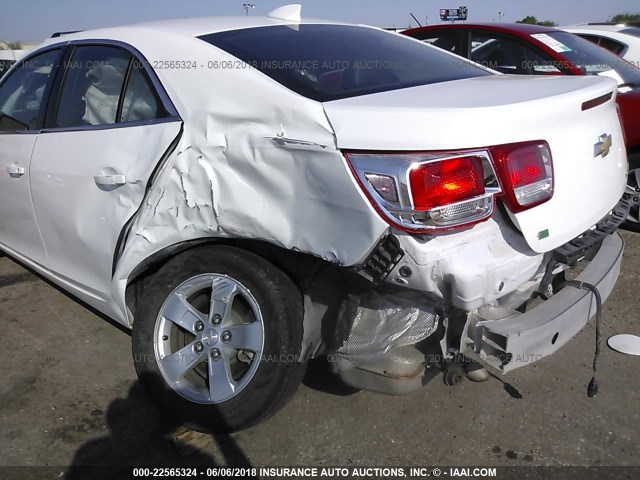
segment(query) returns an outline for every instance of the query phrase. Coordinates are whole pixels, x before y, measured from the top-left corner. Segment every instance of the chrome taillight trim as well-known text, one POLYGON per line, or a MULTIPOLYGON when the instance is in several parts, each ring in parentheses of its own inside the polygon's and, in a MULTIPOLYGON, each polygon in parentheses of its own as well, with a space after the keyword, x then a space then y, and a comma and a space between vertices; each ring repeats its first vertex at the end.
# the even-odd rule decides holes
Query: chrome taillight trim
POLYGON ((390 222, 410 231, 428 232, 459 227, 485 220, 493 214, 495 202, 494 198, 502 192, 490 154, 487 150, 466 151, 428 154, 398 153, 379 154, 373 153, 346 153, 347 159, 362 186, 381 212, 390 222), (425 164, 444 161, 462 157, 479 157, 482 163, 485 180, 485 194, 474 198, 436 208, 430 211, 416 211, 411 193, 409 175, 413 169, 425 164), (378 194, 366 177, 367 174, 378 174, 390 176, 394 179, 398 195, 398 202, 389 202, 378 194), (482 201, 483 207, 478 209, 477 214, 466 218, 449 222, 434 219, 432 213, 465 205, 482 201))

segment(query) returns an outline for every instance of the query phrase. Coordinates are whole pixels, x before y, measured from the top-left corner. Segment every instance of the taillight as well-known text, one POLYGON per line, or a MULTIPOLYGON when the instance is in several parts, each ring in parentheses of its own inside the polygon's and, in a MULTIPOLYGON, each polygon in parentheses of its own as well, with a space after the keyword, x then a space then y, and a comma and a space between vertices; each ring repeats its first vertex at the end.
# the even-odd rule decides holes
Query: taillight
POLYGON ((507 205, 514 214, 541 204, 552 198, 553 194, 553 172, 551 152, 547 143, 543 141, 535 141, 497 146, 489 148, 505 192, 507 205))
POLYGON ((487 150, 480 151, 445 153, 391 153, 387 154, 347 153, 345 155, 353 172, 375 208, 394 226, 410 232, 440 231, 469 226, 487 219, 492 215, 496 196, 501 190, 487 150))
POLYGON ((409 176, 413 204, 416 210, 430 210, 440 206, 444 206, 485 194, 485 183, 481 157, 463 157, 418 165, 410 171, 409 176))

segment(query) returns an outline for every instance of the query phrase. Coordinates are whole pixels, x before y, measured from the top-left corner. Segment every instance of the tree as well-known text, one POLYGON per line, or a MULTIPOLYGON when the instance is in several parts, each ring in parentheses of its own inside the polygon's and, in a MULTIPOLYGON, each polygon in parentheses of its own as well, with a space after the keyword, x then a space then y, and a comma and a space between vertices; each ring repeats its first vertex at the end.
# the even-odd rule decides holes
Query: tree
POLYGON ((620 23, 640 23, 640 14, 632 14, 626 13, 624 14, 618 14, 611 18, 610 22, 615 24, 620 23))
POLYGON ((534 16, 527 16, 521 20, 517 21, 516 22, 516 23, 527 24, 545 26, 550 27, 554 27, 558 24, 554 22, 549 20, 543 21, 538 21, 536 17, 534 16))
POLYGON ((19 42, 6 42, 8 49, 13 50, 20 50, 22 47, 21 43, 19 42))

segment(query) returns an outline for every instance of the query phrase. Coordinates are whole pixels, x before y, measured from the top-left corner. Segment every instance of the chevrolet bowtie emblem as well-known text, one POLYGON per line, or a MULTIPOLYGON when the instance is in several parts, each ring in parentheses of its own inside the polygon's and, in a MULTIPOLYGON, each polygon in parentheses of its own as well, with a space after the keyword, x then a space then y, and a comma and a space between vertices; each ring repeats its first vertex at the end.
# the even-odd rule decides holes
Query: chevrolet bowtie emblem
POLYGON ((612 136, 609 134, 604 134, 599 137, 599 141, 594 145, 594 157, 598 157, 601 154, 603 158, 608 155, 612 147, 612 136))

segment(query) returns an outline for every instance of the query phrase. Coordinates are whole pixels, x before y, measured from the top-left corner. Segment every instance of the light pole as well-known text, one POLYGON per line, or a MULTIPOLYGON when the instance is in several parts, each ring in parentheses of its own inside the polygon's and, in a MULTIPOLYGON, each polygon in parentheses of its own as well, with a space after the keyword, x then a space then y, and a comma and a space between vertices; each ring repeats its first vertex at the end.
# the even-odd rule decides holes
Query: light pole
POLYGON ((255 9, 256 5, 253 3, 243 3, 243 6, 246 12, 247 17, 248 15, 249 9, 255 9))
POLYGON ((500 11, 496 13, 498 13, 498 21, 500 22, 502 18, 505 14, 504 12, 500 11))

